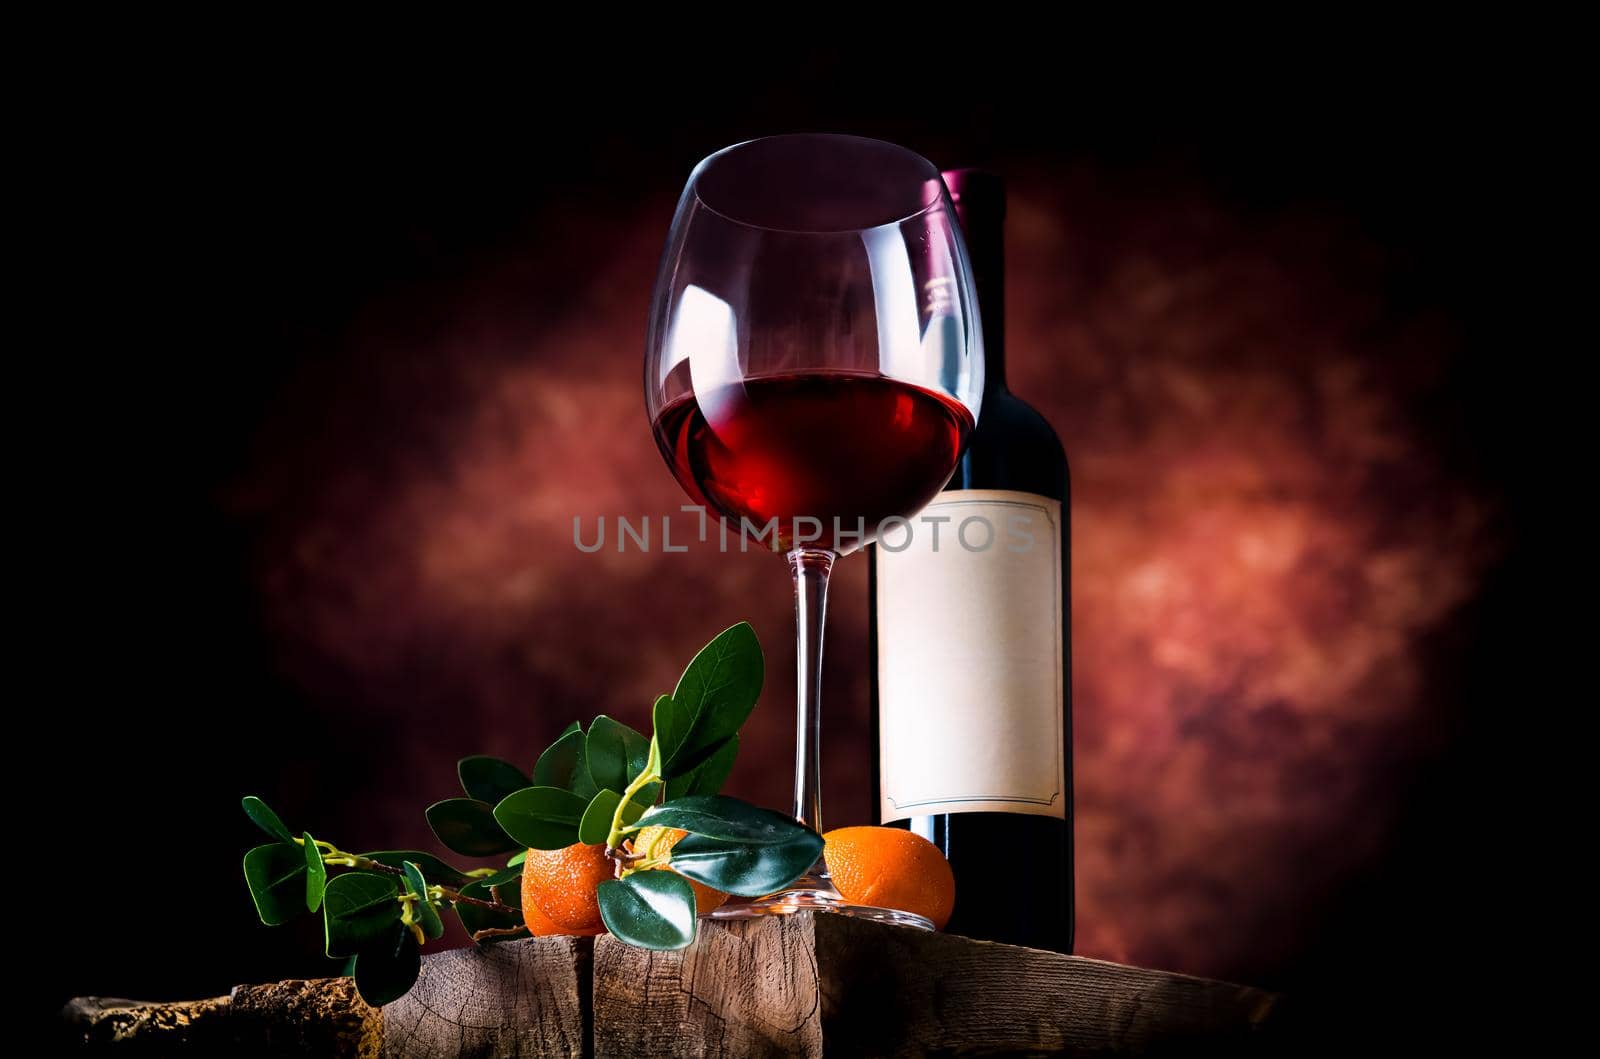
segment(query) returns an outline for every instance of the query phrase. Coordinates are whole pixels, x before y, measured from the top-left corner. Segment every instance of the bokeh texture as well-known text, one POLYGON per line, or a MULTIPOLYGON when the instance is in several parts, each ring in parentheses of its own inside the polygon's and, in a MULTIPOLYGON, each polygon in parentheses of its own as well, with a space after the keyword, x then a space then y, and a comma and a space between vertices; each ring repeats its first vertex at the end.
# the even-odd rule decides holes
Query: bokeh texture
MULTIPOLYGON (((1472 598, 1497 549, 1486 498, 1449 472, 1410 411, 1441 383, 1453 340, 1447 322, 1385 300, 1382 249, 1328 218, 1297 211, 1253 219, 1194 192, 1151 197, 1096 184, 1088 172, 1031 168, 1014 174, 1010 264, 1012 387, 1039 406, 1063 436, 1076 479, 1072 519, 1079 951, 1091 955, 1223 976, 1295 948, 1298 924, 1382 845, 1405 770, 1391 766, 1392 748, 1424 739, 1434 709, 1422 643, 1472 598)), ((456 279, 373 299, 340 340, 340 379, 318 375, 268 412, 263 455, 222 493, 225 511, 257 531, 253 570, 270 646, 307 698, 353 723, 402 722, 387 764, 412 778, 339 828, 416 841, 418 805, 451 790, 455 757, 482 750, 526 763, 572 719, 607 712, 638 726, 697 645, 734 620, 752 619, 771 658, 771 676, 729 789, 766 805, 787 804, 793 731, 792 598, 781 558, 695 547, 685 554, 620 550, 615 517, 675 515, 680 544, 695 523, 652 442, 640 395, 641 329, 675 187, 603 210, 534 209, 537 239, 474 263, 456 279), (572 543, 575 516, 591 541, 601 515, 611 524, 603 551, 583 554, 572 543), (426 739, 403 734, 437 714, 450 724, 426 739), (593 246, 579 261, 548 247, 593 246)), ((824 772, 828 823, 868 822, 864 560, 845 561, 830 609, 824 772)))

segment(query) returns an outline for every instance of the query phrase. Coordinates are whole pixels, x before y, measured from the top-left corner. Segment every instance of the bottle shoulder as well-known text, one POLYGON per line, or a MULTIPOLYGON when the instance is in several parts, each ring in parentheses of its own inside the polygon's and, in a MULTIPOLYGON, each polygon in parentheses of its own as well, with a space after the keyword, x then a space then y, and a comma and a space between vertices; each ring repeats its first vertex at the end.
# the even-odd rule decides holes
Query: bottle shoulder
POLYGON ((1058 454, 1065 460, 1065 452, 1058 435, 1046 418, 1037 409, 1010 391, 998 391, 991 394, 981 407, 977 435, 991 434, 1004 437, 1009 441, 1019 441, 1032 445, 1040 445, 1058 454))
POLYGON ((1064 448, 1056 432, 1041 414, 1019 397, 1004 391, 990 391, 981 407, 977 427, 970 439, 956 472, 947 488, 983 488, 1014 489, 1066 500, 1069 486, 1069 473, 1064 448))

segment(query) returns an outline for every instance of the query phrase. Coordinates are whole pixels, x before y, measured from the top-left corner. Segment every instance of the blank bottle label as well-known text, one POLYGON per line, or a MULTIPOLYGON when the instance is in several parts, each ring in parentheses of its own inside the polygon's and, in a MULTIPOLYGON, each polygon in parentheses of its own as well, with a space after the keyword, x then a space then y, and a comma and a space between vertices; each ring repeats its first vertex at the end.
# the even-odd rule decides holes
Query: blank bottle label
POLYGON ((877 549, 877 577, 881 822, 959 812, 1005 812, 1066 818, 1063 662, 1062 529, 1061 502, 1033 494, 1000 490, 958 490, 941 493, 919 516, 884 533, 877 549))

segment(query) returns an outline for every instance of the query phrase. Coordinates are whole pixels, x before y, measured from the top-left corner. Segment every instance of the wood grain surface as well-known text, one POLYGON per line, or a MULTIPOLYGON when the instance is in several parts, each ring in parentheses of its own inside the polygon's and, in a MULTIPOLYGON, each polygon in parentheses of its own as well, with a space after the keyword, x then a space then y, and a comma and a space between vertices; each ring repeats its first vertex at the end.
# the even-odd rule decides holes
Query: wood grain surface
POLYGON ((246 1055, 290 1053, 370 1057, 523 1056, 619 1057, 1068 1055, 1073 1056, 1253 1055, 1266 1049, 1279 998, 1256 988, 833 916, 804 914, 727 923, 702 922, 696 944, 678 953, 646 952, 611 939, 538 938, 429 954, 412 993, 377 1012, 360 1001, 347 978, 239 986, 230 996, 163 1005, 80 997, 63 1010, 63 1028, 80 1053, 246 1055))
POLYGON ((426 956, 418 982, 406 996, 383 1008, 383 1056, 410 1059, 447 1059, 451 1057, 582 1057, 589 1053, 587 1037, 592 939, 554 937, 467 947, 426 956))
POLYGON ((595 1053, 597 1057, 810 1056, 821 1055, 820 985, 813 920, 810 915, 704 924, 696 944, 680 952, 647 952, 606 937, 595 939, 595 1053))
POLYGON ((822 971, 822 1015, 827 1055, 884 1056, 1015 1054, 1110 1056, 1192 1054, 1202 1046, 1239 1055, 1260 1042, 1259 1033, 1276 1003, 1274 994, 1233 984, 941 934, 926 934, 838 916, 825 916, 816 923, 816 955, 822 971))

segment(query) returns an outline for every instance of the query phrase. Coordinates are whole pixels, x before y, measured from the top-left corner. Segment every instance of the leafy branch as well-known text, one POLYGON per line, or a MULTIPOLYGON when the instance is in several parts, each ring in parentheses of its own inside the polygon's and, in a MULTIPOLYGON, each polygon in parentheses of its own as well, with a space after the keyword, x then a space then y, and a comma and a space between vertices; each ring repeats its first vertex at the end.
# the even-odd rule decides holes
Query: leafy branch
POLYGON ((323 912, 326 953, 344 959, 362 996, 371 1004, 385 1004, 407 993, 420 970, 420 946, 444 934, 442 912, 454 911, 476 944, 528 935, 517 881, 529 850, 560 850, 576 844, 602 847, 613 862, 615 878, 600 883, 595 893, 604 927, 623 942, 660 951, 692 944, 698 927, 692 880, 732 895, 755 897, 783 888, 810 868, 822 851, 822 837, 787 816, 719 794, 738 753, 738 732, 756 704, 765 675, 761 649, 748 623, 737 624, 714 638, 688 665, 671 695, 661 695, 652 706, 650 737, 608 716, 568 726, 525 774, 517 765, 488 756, 465 757, 457 765, 464 796, 436 802, 424 814, 435 835, 451 852, 470 857, 510 856, 504 867, 463 870, 419 850, 348 853, 305 832, 296 836, 260 798, 245 797, 243 810, 274 842, 248 851, 244 872, 262 922, 276 926, 305 913, 323 912), (666 856, 649 857, 633 852, 630 837, 653 825, 689 832, 666 856))
MULTIPOLYGON (((312 840, 321 853, 321 858, 324 866, 339 866, 409 878, 410 874, 404 866, 399 867, 357 854, 350 854, 339 850, 330 843, 312 840)), ((437 885, 426 888, 436 901, 442 898, 446 903, 461 902, 501 912, 517 911, 514 907, 502 904, 497 900, 487 901, 466 895, 447 886, 437 885)), ((461 873, 468 878, 490 878, 500 874, 495 868, 481 868, 461 873)), ((297 838, 294 842, 304 846, 307 839, 297 838)), ((404 894, 402 900, 415 895, 404 894)))

